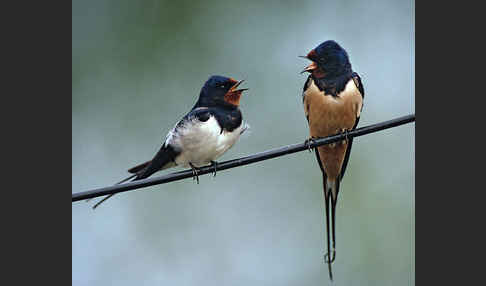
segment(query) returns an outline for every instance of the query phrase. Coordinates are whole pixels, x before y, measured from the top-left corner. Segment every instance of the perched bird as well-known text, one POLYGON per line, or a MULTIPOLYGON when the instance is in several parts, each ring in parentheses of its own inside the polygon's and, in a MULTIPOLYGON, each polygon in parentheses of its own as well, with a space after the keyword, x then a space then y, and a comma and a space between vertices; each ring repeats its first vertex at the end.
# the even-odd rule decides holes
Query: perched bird
MULTIPOLYGON (((138 165, 128 170, 133 175, 121 181, 117 185, 130 180, 134 181, 146 178, 158 171, 177 166, 191 167, 195 178, 199 184, 198 172, 197 168, 211 163, 214 167, 214 175, 216 175, 217 165, 216 159, 232 147, 246 129, 248 125, 244 122, 239 106, 241 94, 248 88, 237 89, 243 80, 239 81, 223 76, 211 76, 205 83, 200 92, 199 99, 189 113, 184 116, 167 135, 164 143, 153 159, 138 165)), ((112 195, 106 197, 93 206, 93 210, 112 195)))
MULTIPOLYGON (((363 85, 358 74, 353 72, 347 52, 335 41, 329 40, 322 43, 303 57, 313 62, 302 71, 310 73, 303 88, 303 102, 305 114, 309 125, 310 137, 306 143, 310 143, 314 138, 324 137, 352 130, 357 126, 363 105, 364 91, 363 85)), ((345 173, 351 150, 353 140, 347 138, 343 141, 317 147, 315 151, 316 157, 323 176, 323 190, 325 202, 327 237, 327 251, 325 259, 328 264, 330 280, 332 280, 332 273, 331 264, 335 259, 335 221, 336 203, 338 198, 340 183, 345 173), (330 255, 329 208, 329 202, 331 202, 332 240, 332 250, 330 255)))

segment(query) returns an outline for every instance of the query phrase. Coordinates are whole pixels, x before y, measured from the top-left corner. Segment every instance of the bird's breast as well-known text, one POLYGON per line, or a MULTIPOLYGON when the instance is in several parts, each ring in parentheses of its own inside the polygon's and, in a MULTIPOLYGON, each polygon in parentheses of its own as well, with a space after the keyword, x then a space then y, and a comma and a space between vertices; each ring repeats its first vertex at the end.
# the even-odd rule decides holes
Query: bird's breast
MULTIPOLYGON (((304 107, 308 121, 310 133, 311 137, 324 137, 336 134, 341 132, 345 129, 350 130, 353 128, 360 113, 362 105, 362 97, 353 80, 351 78, 346 85, 344 90, 335 97, 330 95, 326 95, 324 92, 319 90, 312 80, 310 82, 304 94, 304 107)), ((336 143, 330 144, 318 147, 319 157, 330 182, 335 182, 339 177, 347 148, 347 142, 343 141, 336 143)))
POLYGON ((343 129, 352 129, 357 119, 360 115, 362 104, 362 96, 351 78, 345 86, 345 89, 336 96, 327 95, 316 86, 311 78, 309 85, 304 94, 304 108, 309 120, 310 135, 313 137, 323 137, 335 134, 339 132, 343 129))
POLYGON ((230 132, 222 129, 215 117, 211 116, 207 121, 203 122, 199 121, 185 124, 184 127, 177 131, 171 144, 177 146, 181 153, 175 160, 178 165, 186 166, 191 163, 198 167, 206 165, 211 161, 216 159, 233 146, 240 136, 243 124, 236 128, 230 132))

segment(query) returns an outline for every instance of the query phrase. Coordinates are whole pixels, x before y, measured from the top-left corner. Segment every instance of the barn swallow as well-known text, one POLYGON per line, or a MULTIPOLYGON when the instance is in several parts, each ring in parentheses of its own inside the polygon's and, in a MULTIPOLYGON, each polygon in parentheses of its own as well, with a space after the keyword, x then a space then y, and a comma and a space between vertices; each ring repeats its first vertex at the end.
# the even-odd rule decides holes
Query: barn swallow
MULTIPOLYGON (((309 74, 303 88, 303 105, 309 128, 310 136, 307 143, 316 138, 339 134, 356 128, 363 105, 364 91, 360 76, 352 70, 347 52, 335 41, 329 40, 322 43, 312 50, 304 57, 313 62, 300 73, 308 72, 309 74)), ((328 264, 330 280, 332 281, 332 272, 331 265, 336 256, 335 245, 335 221, 336 203, 338 198, 340 183, 345 173, 351 150, 353 140, 347 138, 343 141, 317 147, 315 151, 317 161, 322 173, 323 181, 323 190, 325 202, 327 237, 327 252, 324 259, 328 264), (332 238, 332 250, 330 253, 329 210, 329 201, 331 202, 332 238)))
MULTIPOLYGON (((214 168, 214 175, 216 175, 217 165, 216 159, 222 155, 233 146, 248 126, 243 120, 242 114, 239 108, 241 94, 248 88, 237 89, 244 80, 238 81, 234 79, 222 76, 211 76, 205 83, 200 92, 198 100, 194 106, 168 133, 162 146, 153 159, 133 167, 127 171, 134 174, 116 184, 120 184, 129 180, 135 181, 146 178, 158 171, 177 166, 188 167, 192 169, 194 177, 199 184, 198 167, 212 164, 214 168)), ((114 194, 110 194, 92 207, 94 209, 114 194)))

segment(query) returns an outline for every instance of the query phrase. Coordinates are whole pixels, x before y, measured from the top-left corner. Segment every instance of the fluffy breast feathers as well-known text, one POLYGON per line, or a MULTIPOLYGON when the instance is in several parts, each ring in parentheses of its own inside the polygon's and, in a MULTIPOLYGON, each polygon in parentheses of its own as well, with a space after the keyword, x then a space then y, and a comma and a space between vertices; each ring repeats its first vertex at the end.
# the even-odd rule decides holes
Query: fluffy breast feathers
POLYGON ((350 130, 354 127, 356 120, 360 115, 363 103, 363 99, 354 81, 351 78, 347 83, 344 90, 339 93, 336 97, 330 95, 326 95, 324 91, 319 90, 311 77, 307 83, 307 87, 303 95, 303 102, 305 114, 308 119, 311 137, 323 137, 335 134, 341 132, 341 128, 350 130))
POLYGON ((181 152, 175 159, 176 164, 186 167, 191 163, 198 167, 206 165, 219 157, 235 144, 239 137, 246 129, 246 124, 242 124, 231 132, 222 129, 215 117, 212 114, 206 121, 202 121, 195 117, 188 117, 182 124, 178 124, 171 130, 167 136, 165 144, 169 144, 181 152))
MULTIPOLYGON (((317 87, 311 77, 307 83, 307 87, 303 95, 303 101, 305 113, 308 120, 310 136, 314 138, 320 137, 324 137, 340 133, 346 130, 352 130, 355 126, 361 111, 363 102, 363 98, 353 79, 350 79, 343 90, 337 96, 327 95, 317 87)), ((317 147, 318 155, 327 176, 329 182, 335 182, 340 176, 348 147, 348 141, 344 141, 317 147)))

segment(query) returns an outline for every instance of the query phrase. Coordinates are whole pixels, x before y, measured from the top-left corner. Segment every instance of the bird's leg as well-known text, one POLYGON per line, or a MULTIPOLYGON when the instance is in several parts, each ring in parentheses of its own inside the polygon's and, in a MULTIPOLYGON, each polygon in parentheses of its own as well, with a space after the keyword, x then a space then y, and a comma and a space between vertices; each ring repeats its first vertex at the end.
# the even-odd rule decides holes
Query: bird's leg
POLYGON ((307 139, 306 139, 304 144, 307 146, 309 152, 312 152, 311 144, 315 143, 315 142, 314 138, 310 137, 307 139))
POLYGON ((214 168, 213 177, 216 177, 218 163, 215 161, 212 160, 210 161, 212 165, 214 168))
POLYGON ((197 169, 193 164, 189 162, 189 164, 192 170, 193 176, 193 180, 196 180, 198 185, 199 183, 198 171, 197 169))

